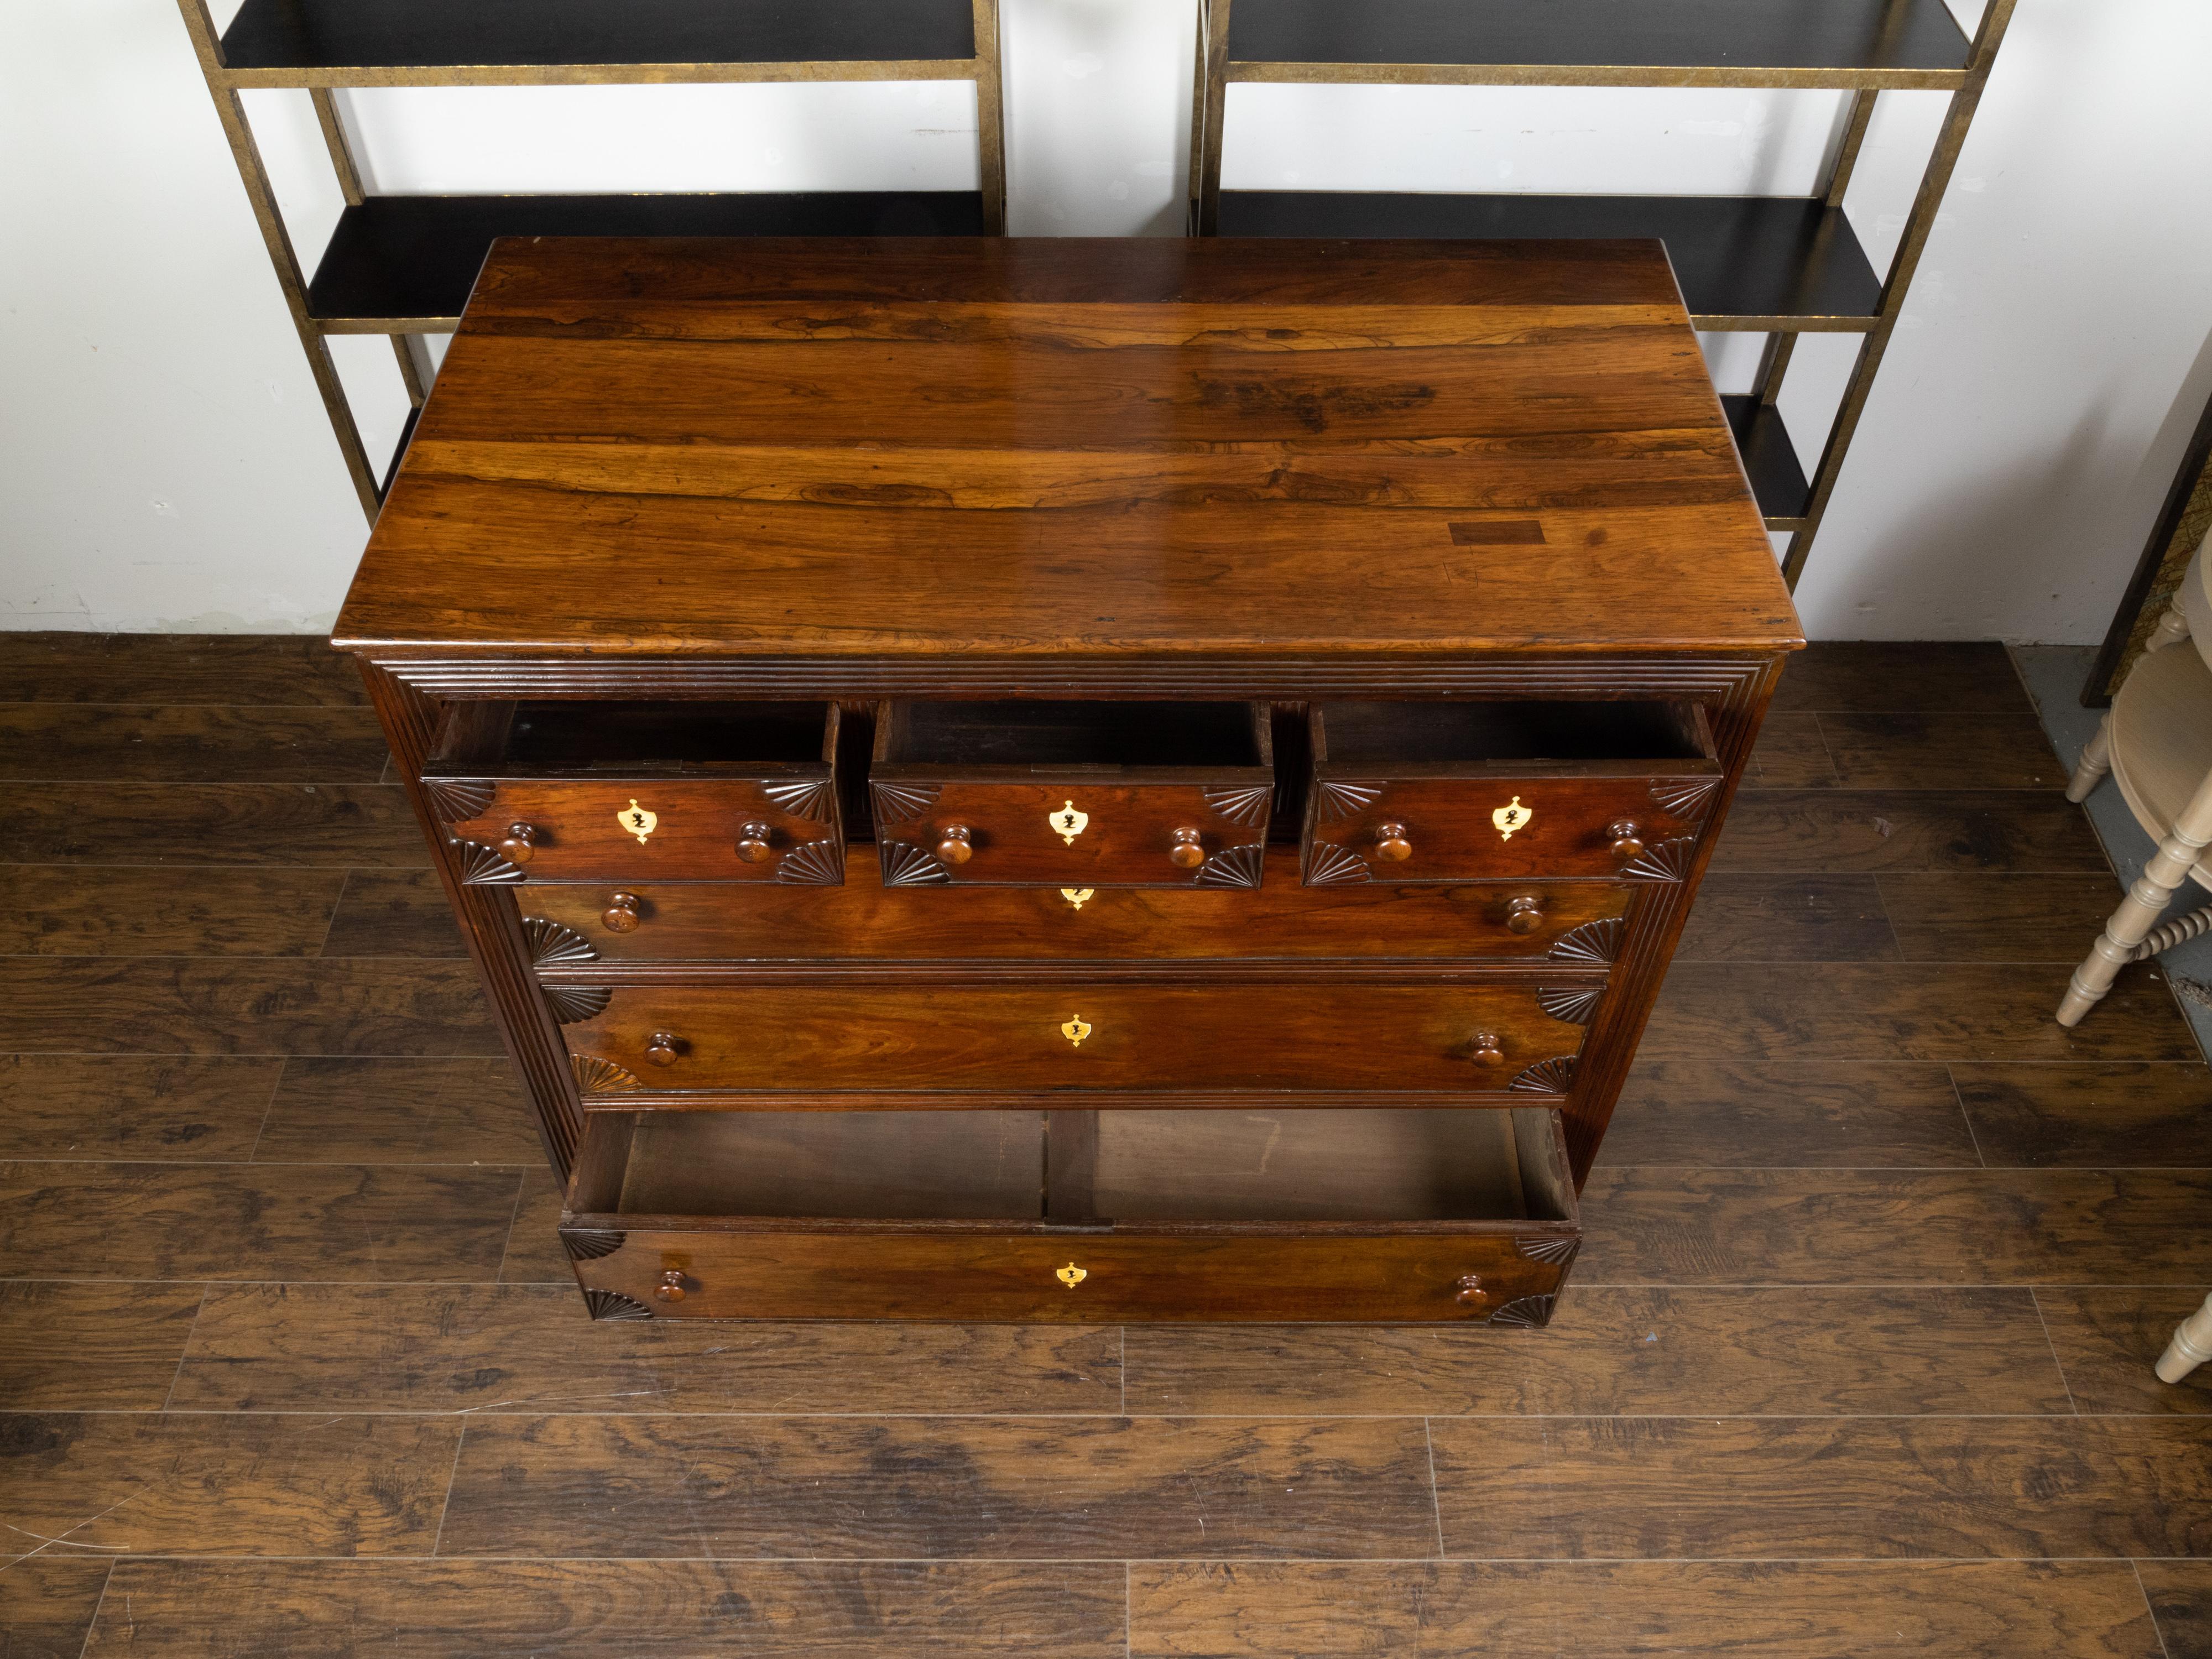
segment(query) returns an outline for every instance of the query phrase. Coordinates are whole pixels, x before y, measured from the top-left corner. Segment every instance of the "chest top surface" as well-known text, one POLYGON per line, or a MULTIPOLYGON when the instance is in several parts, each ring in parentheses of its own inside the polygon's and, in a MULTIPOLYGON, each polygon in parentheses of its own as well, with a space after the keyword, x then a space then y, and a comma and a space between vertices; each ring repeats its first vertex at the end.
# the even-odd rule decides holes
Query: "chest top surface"
POLYGON ((1663 252, 1657 242, 1340 242, 1215 240, 574 240, 498 242, 470 302, 338 621, 337 642, 358 649, 830 657, 1217 655, 1288 659, 1342 652, 1776 652, 1800 643, 1797 623, 1663 252))

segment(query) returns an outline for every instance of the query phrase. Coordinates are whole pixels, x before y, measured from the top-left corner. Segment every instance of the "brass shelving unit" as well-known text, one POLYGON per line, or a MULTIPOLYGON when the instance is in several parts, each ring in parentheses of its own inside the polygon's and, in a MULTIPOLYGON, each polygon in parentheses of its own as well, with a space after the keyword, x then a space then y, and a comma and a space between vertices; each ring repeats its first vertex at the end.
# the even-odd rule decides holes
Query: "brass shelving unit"
POLYGON ((1666 241, 1698 329, 1770 336, 1753 393, 1723 399, 1768 529, 1790 536, 1783 567, 1793 589, 1803 572, 2016 2, 1990 0, 1970 41, 1942 0, 1201 0, 1191 147, 1191 227, 1197 234, 1346 237, 1657 237, 1666 241), (1623 197, 1222 191, 1220 179, 1227 86, 1237 82, 1782 88, 1852 92, 1837 155, 1818 194, 1802 198, 1623 197), (1948 91, 1949 104, 1888 273, 1877 276, 1842 206, 1881 94, 1890 89, 1948 91), (1811 332, 1859 334, 1863 341, 1817 465, 1808 480, 1776 406, 1799 336, 1811 332))
POLYGON ((996 0, 246 0, 226 30, 216 31, 205 0, 179 2, 281 286, 363 508, 373 522, 425 397, 431 368, 421 337, 452 331, 491 240, 501 235, 997 235, 1004 230, 1006 175, 996 0), (978 191, 604 195, 371 196, 366 192, 332 93, 365 88, 971 79, 977 87, 980 173, 978 191), (346 206, 311 279, 302 271, 239 94, 251 88, 304 88, 310 93, 346 206), (380 478, 368 453, 326 343, 335 334, 383 334, 391 338, 411 408, 390 466, 380 478))

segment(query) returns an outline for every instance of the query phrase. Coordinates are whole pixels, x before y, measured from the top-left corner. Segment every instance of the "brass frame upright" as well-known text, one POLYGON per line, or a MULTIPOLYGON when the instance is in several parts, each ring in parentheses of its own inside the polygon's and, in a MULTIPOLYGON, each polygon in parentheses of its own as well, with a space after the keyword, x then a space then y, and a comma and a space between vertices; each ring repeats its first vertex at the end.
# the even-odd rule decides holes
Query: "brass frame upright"
MULTIPOLYGON (((178 2, 286 303, 363 511, 373 525, 390 477, 380 478, 365 446, 326 342, 331 334, 370 332, 356 321, 317 319, 309 307, 309 288, 239 94, 249 88, 309 90, 344 203, 356 208, 365 200, 361 174, 332 93, 337 89, 377 88, 969 80, 976 84, 980 189, 985 234, 1003 235, 1006 219, 1004 113, 997 0, 972 0, 974 56, 963 58, 684 63, 390 65, 234 68, 228 66, 206 0, 178 2)), ((404 453, 432 374, 422 334, 449 330, 428 327, 389 335, 411 409, 392 464, 404 453)), ((443 319, 410 319, 426 325, 443 319)))
POLYGON ((1946 112, 1874 313, 1870 317, 1812 318, 1695 315, 1691 320, 1700 331, 1762 332, 1771 337, 1756 379, 1754 398, 1770 409, 1777 402, 1801 333, 1856 331, 1864 337, 1838 410, 1808 483, 1803 514, 1765 517, 1767 528, 1790 537, 1782 568, 1792 590, 1798 585, 1866 408, 2017 0, 1988 0, 1961 68, 1956 70, 1649 65, 1303 63, 1233 60, 1229 54, 1230 0, 1200 0, 1192 118, 1188 215, 1194 234, 1218 234, 1227 88, 1236 82, 1430 85, 1516 85, 1765 88, 1844 90, 1854 93, 1828 173, 1816 193, 1826 207, 1839 208, 1854 173, 1881 91, 1933 90, 1950 93, 1946 112))

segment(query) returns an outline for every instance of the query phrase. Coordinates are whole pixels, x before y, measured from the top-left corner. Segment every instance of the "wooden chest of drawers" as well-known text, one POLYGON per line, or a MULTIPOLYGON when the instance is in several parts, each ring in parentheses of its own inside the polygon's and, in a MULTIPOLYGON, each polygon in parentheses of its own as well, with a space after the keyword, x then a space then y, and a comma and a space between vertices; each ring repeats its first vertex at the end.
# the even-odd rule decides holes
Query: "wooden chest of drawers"
POLYGON ((482 276, 338 623, 337 644, 358 654, 568 1193, 562 1234, 594 1317, 1446 1321, 1544 1324, 1580 1242, 1577 1197, 1796 624, 1663 255, 1656 245, 1169 241, 502 242, 482 276))

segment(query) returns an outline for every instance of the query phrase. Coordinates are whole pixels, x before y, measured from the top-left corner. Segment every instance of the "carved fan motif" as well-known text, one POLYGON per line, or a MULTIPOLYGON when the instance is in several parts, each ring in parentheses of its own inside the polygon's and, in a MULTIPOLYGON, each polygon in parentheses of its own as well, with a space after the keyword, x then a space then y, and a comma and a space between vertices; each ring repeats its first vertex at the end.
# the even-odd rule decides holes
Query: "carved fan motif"
POLYGON ((622 1247, 627 1237, 626 1232, 576 1229, 562 1229, 559 1234, 565 1249, 571 1261, 597 1260, 611 1255, 622 1247))
POLYGON ((1717 777, 1660 780, 1651 785, 1650 793, 1656 804, 1676 819, 1689 824, 1702 822, 1710 808, 1722 781, 1717 777))
POLYGON ((815 822, 829 823, 832 789, 828 780, 818 778, 800 781, 763 784, 763 793, 781 811, 792 816, 815 822))
POLYGON ((1626 878, 1678 882, 1687 878, 1695 850, 1695 839, 1684 837, 1667 841, 1648 849, 1621 870, 1626 878))
POLYGON ((580 1092, 588 1095, 634 1091, 642 1088, 640 1080, 635 1075, 612 1061, 596 1055, 581 1054, 571 1056, 571 1070, 580 1092))
POLYGON ((425 779, 422 785, 436 815, 442 822, 453 823, 475 818, 489 807, 497 792, 495 783, 488 780, 425 779))
POLYGON ((524 871, 503 858, 490 848, 471 842, 458 839, 453 842, 463 883, 471 884, 520 884, 524 879, 524 871))
POLYGON ((1594 964, 1610 964, 1616 959, 1626 925, 1621 918, 1611 918, 1583 925, 1561 936, 1552 946, 1547 955, 1557 960, 1594 964))
POLYGON ((1366 861, 1355 854, 1334 843, 1316 842, 1313 846, 1306 873, 1307 884, 1332 884, 1365 881, 1372 878, 1366 861))
POLYGON ((1563 1267, 1571 1262, 1578 1252, 1580 1241, 1572 1237, 1547 1237, 1519 1238, 1515 1241, 1516 1251, 1524 1258, 1563 1267))
POLYGON ((566 1024, 592 1018, 605 1011, 611 999, 611 990, 608 988, 552 985, 540 987, 543 994, 557 1023, 566 1024))
POLYGON ((582 934, 563 924, 538 917, 524 917, 522 925, 532 966, 562 965, 597 960, 598 951, 582 934))
POLYGON ((1601 999, 1601 990, 1598 988, 1546 987, 1537 991, 1536 999, 1540 1006, 1555 1019, 1582 1025, 1589 1024, 1601 999))
POLYGON ((1255 888, 1261 885, 1264 856, 1264 844, 1256 842, 1228 848, 1207 858, 1195 878, 1196 885, 1255 888))
POLYGON ((842 884, 843 872, 842 855, 836 841, 827 838, 799 844, 778 862, 775 878, 780 883, 793 884, 842 884))
POLYGON ((889 841, 879 843, 884 886, 921 884, 950 882, 949 872, 933 852, 910 843, 889 841))
POLYGON ((595 1321, 629 1321, 648 1320, 653 1317, 652 1311, 646 1304, 619 1292, 586 1288, 583 1293, 589 1316, 595 1321))
POLYGON ((1576 1065, 1575 1056, 1566 1055, 1547 1060, 1528 1067, 1516 1077, 1509 1087, 1512 1091, 1565 1094, 1571 1090, 1576 1065))
POLYGON ((1543 1294, 1521 1297, 1503 1305, 1493 1313, 1487 1322, 1492 1325, 1527 1328, 1540 1328, 1548 1324, 1556 1299, 1555 1295, 1543 1294))
POLYGON ((874 781, 871 785, 874 818, 878 824, 905 823, 921 817, 936 803, 942 791, 934 787, 874 781))
POLYGON ((1335 822, 1355 816, 1373 805, 1383 793, 1383 786, 1322 781, 1315 785, 1319 814, 1323 822, 1335 822))
POLYGON ((1241 826, 1252 827, 1265 823, 1270 813, 1273 792, 1271 785, 1212 789, 1203 793, 1204 801, 1213 812, 1241 826))

